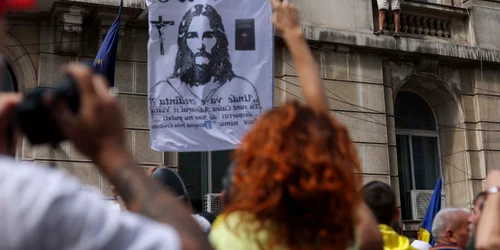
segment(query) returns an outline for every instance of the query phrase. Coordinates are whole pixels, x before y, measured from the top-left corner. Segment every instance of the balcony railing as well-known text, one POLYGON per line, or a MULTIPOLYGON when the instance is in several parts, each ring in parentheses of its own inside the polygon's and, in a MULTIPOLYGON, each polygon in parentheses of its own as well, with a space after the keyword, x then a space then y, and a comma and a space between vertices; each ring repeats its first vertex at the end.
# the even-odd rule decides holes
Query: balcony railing
MULTIPOLYGON (((451 38, 451 28, 450 26, 451 18, 436 18, 420 15, 401 13, 401 17, 400 30, 403 34, 407 34, 412 35, 412 34, 419 35, 447 38, 451 38)), ((388 17, 384 26, 384 30, 391 32, 395 31, 394 19, 391 13, 388 17)))
MULTIPOLYGON (((445 39, 461 40, 466 41, 467 37, 467 26, 466 22, 468 17, 467 10, 461 8, 430 3, 421 2, 401 1, 400 30, 401 35, 406 37, 421 38, 431 37, 445 39)), ((386 21, 384 24, 384 34, 391 34, 395 31, 394 16, 392 11, 386 12, 386 21)), ((374 28, 378 30, 378 11, 376 2, 374 2, 374 28)))

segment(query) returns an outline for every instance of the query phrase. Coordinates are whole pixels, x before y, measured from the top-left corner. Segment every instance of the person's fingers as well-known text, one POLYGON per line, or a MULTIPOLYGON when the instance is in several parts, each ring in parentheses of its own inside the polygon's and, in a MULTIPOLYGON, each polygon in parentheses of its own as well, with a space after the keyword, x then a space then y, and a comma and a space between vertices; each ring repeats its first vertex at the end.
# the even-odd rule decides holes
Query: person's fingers
POLYGON ((81 64, 77 64, 73 63, 74 64, 70 64, 65 68, 65 72, 74 78, 75 81, 80 90, 82 95, 91 95, 95 94, 94 86, 93 86, 92 82, 92 78, 93 72, 91 68, 85 65, 81 64))
POLYGON ((280 5, 280 0, 270 0, 271 4, 274 10, 276 8, 280 5))
POLYGON ((282 7, 287 8, 289 6, 290 2, 287 0, 283 0, 281 4, 282 7))
POLYGON ((52 114, 54 118, 58 124, 64 135, 68 137, 71 135, 77 126, 79 122, 79 120, 77 116, 72 112, 70 108, 65 102, 61 101, 56 104, 52 112, 52 114))
POLYGON ((17 106, 22 100, 22 96, 19 94, 13 94, 8 93, 10 94, 4 94, 0 95, 0 123, 1 129, 2 129, 7 126, 7 125, 11 120, 17 106))
POLYGON ((95 74, 92 78, 92 82, 96 95, 106 101, 109 101, 114 99, 114 97, 110 92, 109 84, 107 80, 104 76, 97 74, 95 74))

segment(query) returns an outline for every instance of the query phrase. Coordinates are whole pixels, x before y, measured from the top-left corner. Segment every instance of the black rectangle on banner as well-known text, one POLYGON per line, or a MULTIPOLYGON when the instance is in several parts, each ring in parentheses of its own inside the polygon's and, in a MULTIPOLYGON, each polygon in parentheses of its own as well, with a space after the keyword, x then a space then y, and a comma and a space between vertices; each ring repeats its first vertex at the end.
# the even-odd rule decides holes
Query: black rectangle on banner
POLYGON ((254 19, 236 19, 236 33, 235 31, 236 39, 235 37, 236 42, 235 46, 236 50, 255 50, 255 23, 254 19))

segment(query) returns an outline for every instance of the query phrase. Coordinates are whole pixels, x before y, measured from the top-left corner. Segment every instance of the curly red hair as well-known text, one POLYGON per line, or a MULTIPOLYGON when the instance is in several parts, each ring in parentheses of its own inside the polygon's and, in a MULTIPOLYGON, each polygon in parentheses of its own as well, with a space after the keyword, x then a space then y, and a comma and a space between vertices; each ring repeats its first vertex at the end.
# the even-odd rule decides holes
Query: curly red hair
POLYGON ((283 245, 290 249, 338 249, 344 250, 354 243, 356 216, 356 207, 359 203, 361 194, 358 190, 359 182, 354 173, 360 169, 356 151, 345 127, 341 125, 328 113, 319 114, 308 107, 293 101, 281 107, 265 113, 244 138, 240 146, 235 153, 236 168, 234 170, 231 192, 232 199, 226 210, 227 214, 244 211, 252 215, 251 220, 261 223, 258 230, 265 228, 271 220, 273 227, 265 229, 272 231, 270 242, 258 242, 261 248, 270 249, 277 245, 283 245))

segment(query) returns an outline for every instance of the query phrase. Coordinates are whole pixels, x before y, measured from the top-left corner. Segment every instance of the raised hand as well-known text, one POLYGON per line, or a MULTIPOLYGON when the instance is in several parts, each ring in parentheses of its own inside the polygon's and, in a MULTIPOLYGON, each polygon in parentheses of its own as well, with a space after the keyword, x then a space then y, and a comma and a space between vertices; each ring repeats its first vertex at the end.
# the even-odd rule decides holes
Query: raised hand
POLYGON ((328 113, 328 105, 321 80, 319 69, 305 38, 303 34, 301 26, 299 22, 299 16, 297 8, 287 0, 270 0, 273 8, 273 22, 276 28, 281 34, 285 42, 292 57, 293 62, 296 68, 300 84, 304 94, 304 98, 307 104, 314 110, 321 113, 328 113))
POLYGON ((80 111, 76 115, 71 112, 68 106, 64 104, 60 104, 54 115, 60 126, 65 136, 84 154, 93 160, 98 162, 100 154, 111 148, 123 148, 124 136, 124 117, 122 109, 119 103, 114 96, 109 93, 107 80, 104 77, 93 73, 92 69, 84 65, 78 64, 71 64, 66 68, 66 72, 74 78, 80 91, 80 111))
POLYGON ((281 0, 270 0, 273 8, 273 23, 277 30, 281 32, 284 36, 287 32, 294 31, 300 29, 299 16, 297 8, 291 3, 287 0, 279 1, 281 0))
POLYGON ((12 130, 8 131, 9 122, 13 119, 14 112, 17 105, 21 102, 22 98, 20 94, 14 94, 8 93, 10 94, 0 94, 0 155, 9 155, 14 156, 15 154, 16 145, 15 141, 18 137, 15 135, 7 135, 7 133, 11 133, 16 132, 12 130))

